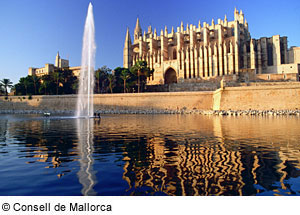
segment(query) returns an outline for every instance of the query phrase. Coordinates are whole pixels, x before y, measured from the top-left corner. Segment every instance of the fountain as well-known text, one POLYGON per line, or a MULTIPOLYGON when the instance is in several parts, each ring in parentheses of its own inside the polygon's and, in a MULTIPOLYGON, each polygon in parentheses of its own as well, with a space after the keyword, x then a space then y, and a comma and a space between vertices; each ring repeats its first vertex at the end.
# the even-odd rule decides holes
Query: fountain
POLYGON ((82 51, 82 55, 80 75, 79 82, 79 89, 77 101, 77 105, 76 116, 78 117, 77 122, 77 129, 78 137, 79 141, 78 148, 80 159, 79 158, 80 168, 78 175, 79 181, 83 186, 81 191, 83 195, 97 195, 93 188, 96 183, 95 171, 93 169, 93 138, 93 126, 94 121, 90 119, 94 114, 93 102, 94 80, 95 54, 96 49, 95 40, 95 33, 93 11, 93 7, 90 2, 84 28, 82 51))
POLYGON ((93 103, 94 78, 95 56, 96 47, 95 42, 95 29, 94 24, 93 7, 91 3, 89 3, 88 11, 85 23, 83 39, 82 53, 81 68, 79 82, 79 90, 78 94, 77 103, 76 116, 79 117, 86 117, 84 118, 93 117, 94 112, 93 103))

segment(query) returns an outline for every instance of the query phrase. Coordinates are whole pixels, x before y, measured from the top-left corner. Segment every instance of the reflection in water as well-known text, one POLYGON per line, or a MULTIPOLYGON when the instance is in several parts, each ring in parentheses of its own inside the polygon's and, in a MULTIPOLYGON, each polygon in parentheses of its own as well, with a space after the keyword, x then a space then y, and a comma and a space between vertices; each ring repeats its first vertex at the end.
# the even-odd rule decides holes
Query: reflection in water
POLYGON ((80 168, 80 171, 77 173, 79 180, 83 187, 81 191, 82 195, 96 195, 97 193, 93 188, 96 183, 95 171, 93 170, 93 166, 94 162, 93 155, 94 149, 93 144, 94 135, 93 131, 94 127, 94 119, 92 118, 80 118, 76 120, 77 122, 77 132, 79 141, 78 148, 80 168))
MULTIPOLYGON (((143 134, 143 128, 149 131, 154 130, 159 133, 150 132, 136 143, 142 148, 138 150, 139 156, 136 155, 137 151, 130 147, 126 148, 124 155, 125 164, 123 178, 129 185, 128 192, 132 195, 163 193, 170 195, 249 195, 266 193, 271 190, 273 195, 282 195, 299 194, 299 190, 292 188, 287 180, 293 175, 299 177, 299 157, 291 164, 291 159, 284 158, 283 154, 296 158, 295 153, 299 154, 299 146, 293 141, 294 154, 290 149, 287 153, 283 153, 291 143, 287 144, 288 137, 284 131, 275 134, 283 136, 268 142, 268 138, 272 138, 268 133, 275 129, 282 129, 280 123, 288 124, 286 120, 291 123, 286 129, 290 129, 287 134, 298 138, 296 119, 276 119, 274 124, 273 120, 241 118, 240 119, 212 117, 204 120, 199 117, 197 121, 187 116, 189 122, 173 117, 172 123, 162 120, 160 124, 155 123, 151 126, 144 124, 143 119, 139 122, 140 126, 134 129, 135 122, 128 126, 137 133, 143 134), (165 128, 157 131, 156 126, 165 128), (186 132, 176 134, 176 130, 186 132), (274 146, 280 144, 280 149, 274 146)), ((131 121, 126 119, 127 123, 131 121)))
POLYGON ((99 120, 76 119, 47 119, 34 116, 25 116, 21 117, 0 115, 0 170, 1 180, 0 195, 94 195, 98 194, 105 195, 300 195, 300 148, 299 117, 222 117, 190 115, 125 115, 103 116, 101 125, 99 120), (36 183, 32 183, 33 178, 36 183))

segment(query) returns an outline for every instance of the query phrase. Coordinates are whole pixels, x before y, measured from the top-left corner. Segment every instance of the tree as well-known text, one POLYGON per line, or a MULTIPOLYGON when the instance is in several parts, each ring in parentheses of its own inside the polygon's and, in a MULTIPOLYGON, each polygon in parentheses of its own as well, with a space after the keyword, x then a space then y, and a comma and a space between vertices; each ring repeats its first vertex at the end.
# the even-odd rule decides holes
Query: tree
POLYGON ((49 75, 46 75, 42 76, 41 80, 41 84, 39 90, 41 94, 46 94, 44 95, 51 94, 51 90, 53 93, 53 81, 51 80, 51 76, 49 75))
POLYGON ((62 90, 62 94, 69 94, 76 93, 77 91, 78 86, 77 84, 78 80, 76 76, 75 76, 71 70, 67 69, 63 69, 61 72, 61 78, 62 90))
POLYGON ((112 74, 108 74, 109 86, 111 94, 112 92, 113 94, 113 89, 115 78, 116 77, 112 74))
POLYGON ((0 95, 4 94, 5 92, 5 91, 4 87, 0 84, 0 95))
POLYGON ((137 61, 135 65, 132 67, 131 67, 130 71, 133 75, 137 76, 137 80, 138 94, 140 91, 142 85, 142 89, 143 89, 146 83, 147 79, 148 78, 152 75, 154 71, 147 67, 147 62, 145 61, 137 61))
POLYGON ((99 93, 100 93, 100 84, 101 70, 99 69, 98 68, 95 72, 95 77, 97 85, 97 89, 96 92, 99 93))
POLYGON ((30 83, 28 79, 26 78, 23 79, 23 84, 25 88, 25 95, 29 94, 28 93, 28 88, 30 83))
POLYGON ((120 78, 124 81, 123 85, 124 83, 123 87, 124 89, 124 93, 126 93, 126 81, 130 78, 130 74, 128 73, 128 69, 123 69, 120 75, 120 78))
POLYGON ((95 90, 96 93, 106 93, 108 88, 109 88, 109 84, 108 75, 111 74, 112 74, 112 70, 106 66, 102 66, 102 67, 96 70, 95 73, 95 79, 96 83, 95 90))
POLYGON ((37 86, 40 80, 40 78, 38 76, 34 75, 31 76, 34 86, 34 94, 37 95, 37 86))
POLYGON ((61 83, 62 78, 61 71, 56 71, 52 73, 52 76, 56 84, 56 95, 58 95, 58 92, 59 86, 61 83))
POLYGON ((8 88, 10 88, 14 85, 13 84, 10 80, 11 79, 4 79, 0 80, 0 85, 4 88, 5 92, 6 97, 8 94, 8 88))

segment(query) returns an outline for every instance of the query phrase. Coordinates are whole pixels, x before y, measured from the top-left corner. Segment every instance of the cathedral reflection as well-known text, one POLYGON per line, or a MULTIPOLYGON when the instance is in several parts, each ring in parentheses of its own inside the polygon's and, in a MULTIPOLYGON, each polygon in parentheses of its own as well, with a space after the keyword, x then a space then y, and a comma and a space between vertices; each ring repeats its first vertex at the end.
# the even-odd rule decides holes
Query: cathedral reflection
MULTIPOLYGON (((107 177, 98 178, 109 174, 110 168, 122 167, 122 174, 110 180, 121 181, 125 183, 124 187, 115 188, 123 195, 257 195, 261 194, 274 195, 299 194, 299 190, 292 185, 289 179, 300 178, 300 158, 298 125, 299 121, 294 118, 283 117, 279 118, 265 117, 206 117, 194 115, 188 116, 171 115, 151 116, 121 116, 103 117, 102 121, 92 120, 34 120, 29 123, 25 121, 16 124, 6 120, 0 120, 0 136, 2 143, 7 135, 16 139, 17 144, 25 146, 20 148, 29 159, 28 164, 36 162, 44 162, 47 168, 56 168, 58 171, 53 171, 59 178, 68 173, 76 173, 67 165, 74 161, 79 164, 79 170, 76 174, 82 187, 81 194, 86 195, 92 195, 101 194, 99 181, 106 182, 107 177), (60 129, 62 125, 68 129, 60 129), (110 155, 110 160, 105 158, 110 155), (104 167, 109 164, 109 168, 104 167)), ((5 150, 3 145, 0 150, 5 150)))
MULTIPOLYGON (((278 151, 272 147, 272 143, 265 142, 265 134, 261 131, 254 131, 248 128, 254 126, 258 122, 248 123, 244 127, 240 127, 240 122, 232 124, 230 130, 226 124, 226 120, 218 117, 210 117, 213 134, 211 135, 206 133, 206 138, 203 138, 200 132, 197 140, 197 137, 184 139, 180 138, 175 138, 170 135, 164 135, 152 137, 146 136, 136 144, 143 146, 143 156, 138 157, 129 147, 124 154, 124 169, 123 178, 128 184, 128 193, 132 195, 152 195, 156 193, 164 193, 168 195, 254 195, 267 190, 273 190, 280 189, 287 193, 295 193, 285 181, 291 177, 297 177, 300 175, 298 158, 293 165, 282 151, 289 146, 285 143, 281 143, 278 151), (252 145, 244 141, 248 139, 258 143, 252 145), (233 138, 227 138, 235 133, 239 134, 233 138), (274 186, 278 181, 278 185, 274 186), (249 130, 251 134, 249 137, 249 130)), ((300 152, 294 149, 294 153, 286 153, 290 156, 294 157, 300 152)), ((271 126, 267 123, 261 125, 264 127, 271 126)), ((202 125, 194 125, 194 128, 201 126, 202 125)))

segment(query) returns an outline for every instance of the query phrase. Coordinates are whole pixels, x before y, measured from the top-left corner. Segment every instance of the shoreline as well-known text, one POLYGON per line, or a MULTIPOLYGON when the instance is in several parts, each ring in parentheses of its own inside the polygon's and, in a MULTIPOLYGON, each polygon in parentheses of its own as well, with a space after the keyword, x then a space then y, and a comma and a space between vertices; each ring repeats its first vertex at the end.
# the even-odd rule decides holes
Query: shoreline
MULTIPOLYGON (((144 115, 156 115, 165 114, 182 115, 193 114, 202 115, 235 116, 277 116, 283 115, 296 116, 300 116, 300 110, 296 109, 297 110, 250 110, 252 109, 246 110, 196 110, 198 109, 192 110, 186 110, 182 109, 177 111, 173 110, 105 110, 95 111, 96 113, 105 114, 112 114, 119 115, 117 114, 144 115)), ((66 110, 13 110, 0 110, 0 114, 44 114, 45 112, 53 114, 75 114, 75 111, 71 110, 68 111, 66 110)))

